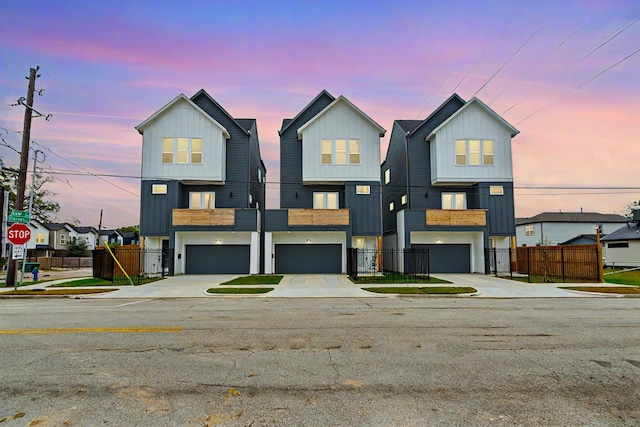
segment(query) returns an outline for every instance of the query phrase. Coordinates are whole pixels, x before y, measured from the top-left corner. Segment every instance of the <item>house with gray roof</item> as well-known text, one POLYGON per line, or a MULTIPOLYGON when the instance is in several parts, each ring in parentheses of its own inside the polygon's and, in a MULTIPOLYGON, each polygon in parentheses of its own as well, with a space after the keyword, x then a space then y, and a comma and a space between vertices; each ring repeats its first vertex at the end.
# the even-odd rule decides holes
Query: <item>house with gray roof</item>
POLYGON ((621 227, 601 239, 604 247, 606 247, 606 262, 608 266, 635 267, 640 267, 640 208, 633 211, 633 219, 625 224, 621 227))
POLYGON ((534 246, 538 245, 553 246, 563 243, 580 235, 594 234, 595 230, 599 227, 603 236, 614 231, 627 221, 626 217, 615 214, 604 214, 592 212, 544 212, 528 218, 516 218, 516 238, 518 246, 534 246))
POLYGON ((430 271, 434 273, 484 273, 486 269, 485 248, 508 248, 515 233, 511 142, 519 131, 475 97, 467 102, 454 93, 423 120, 395 120, 385 160, 381 166, 383 236, 383 248, 402 251, 410 249, 429 250, 430 271))

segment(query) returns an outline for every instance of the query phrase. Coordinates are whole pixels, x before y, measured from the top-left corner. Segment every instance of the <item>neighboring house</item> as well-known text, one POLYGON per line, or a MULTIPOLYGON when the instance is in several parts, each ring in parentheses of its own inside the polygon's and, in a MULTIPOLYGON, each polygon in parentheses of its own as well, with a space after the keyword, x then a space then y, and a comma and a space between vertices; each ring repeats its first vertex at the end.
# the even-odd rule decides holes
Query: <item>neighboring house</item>
POLYGON ((126 232, 122 231, 120 233, 123 239, 123 245, 137 245, 140 243, 138 234, 135 232, 126 232))
POLYGON ((640 267, 640 208, 633 211, 633 220, 629 221, 621 227, 601 239, 603 246, 606 247, 606 262, 607 266, 640 267))
POLYGON ((50 231, 46 225, 35 219, 30 220, 29 228, 31 229, 31 237, 27 245, 27 253, 28 257, 51 257, 55 251, 54 247, 50 245, 50 237, 49 239, 50 231))
POLYGON ((99 235, 98 231, 94 228, 89 226, 86 227, 82 226, 72 226, 74 231, 70 234, 70 237, 85 241, 87 245, 87 250, 89 251, 94 250, 97 245, 99 239, 99 235))
POLYGON ((486 272, 485 249, 491 247, 508 248, 515 233, 511 139, 520 132, 475 97, 466 102, 455 93, 424 120, 395 120, 385 160, 381 166, 383 228, 384 232, 384 249, 429 249, 430 272, 438 273, 482 273, 486 272))
POLYGON ((532 217, 516 219, 517 246, 533 246, 537 245, 554 246, 582 234, 588 235, 594 233, 599 226, 603 235, 611 233, 627 221, 625 217, 615 214, 604 214, 589 212, 543 212, 532 217))
POLYGON ((49 246, 53 247, 57 254, 55 255, 62 254, 66 251, 68 242, 72 236, 75 232, 71 225, 64 223, 49 223, 43 224, 49 231, 49 246))
POLYGON ((100 229, 100 236, 99 245, 104 246, 105 244, 112 245, 123 245, 124 241, 123 236, 117 230, 105 229, 100 229))
POLYGON ((181 94, 135 128, 143 135, 140 232, 145 248, 165 249, 174 253, 171 274, 241 274, 261 272, 266 170, 260 154, 256 119, 235 119, 203 89, 190 98, 181 94))
MULTIPOLYGON (((558 245, 574 245, 597 244, 597 234, 581 234, 566 241, 558 243, 558 245)), ((604 235, 600 236, 604 238, 604 235)))
POLYGON ((380 153, 380 138, 386 133, 383 128, 343 96, 335 98, 324 89, 292 119, 284 119, 280 131, 280 210, 267 210, 265 241, 265 273, 346 273, 347 248, 377 248, 381 245, 380 188, 379 175, 380 153))

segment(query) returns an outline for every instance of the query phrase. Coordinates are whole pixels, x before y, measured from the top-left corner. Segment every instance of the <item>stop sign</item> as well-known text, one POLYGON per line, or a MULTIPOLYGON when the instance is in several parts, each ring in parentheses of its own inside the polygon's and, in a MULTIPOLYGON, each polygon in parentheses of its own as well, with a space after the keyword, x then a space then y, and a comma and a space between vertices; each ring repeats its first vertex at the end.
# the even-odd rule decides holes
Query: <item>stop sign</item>
POLYGON ((12 244, 17 245, 24 245, 30 239, 31 235, 31 231, 27 225, 22 223, 14 223, 8 228, 7 233, 7 238, 12 244))

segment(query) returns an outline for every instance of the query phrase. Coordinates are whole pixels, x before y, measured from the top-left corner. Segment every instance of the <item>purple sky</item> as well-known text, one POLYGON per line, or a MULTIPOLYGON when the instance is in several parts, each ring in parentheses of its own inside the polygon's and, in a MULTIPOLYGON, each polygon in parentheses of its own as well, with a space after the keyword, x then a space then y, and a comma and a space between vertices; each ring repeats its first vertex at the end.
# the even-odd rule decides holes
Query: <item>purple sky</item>
MULTIPOLYGON (((190 96, 203 87, 236 118, 257 118, 262 154, 268 169, 268 208, 278 208, 279 153, 277 132, 284 117, 293 117, 324 88, 335 96, 343 94, 388 131, 381 148, 383 160, 394 119, 423 119, 454 91, 467 100, 476 95, 522 132, 513 139, 516 216, 530 216, 543 211, 589 211, 621 213, 625 205, 640 198, 640 178, 638 157, 640 94, 640 29, 640 4, 636 1, 438 1, 388 2, 326 1, 300 6, 301 2, 270 2, 32 1, 3 5, 0 33, 0 128, 0 134, 9 145, 20 151, 24 108, 9 106, 26 95, 28 68, 41 66, 37 87, 46 89, 35 101, 34 109, 53 116, 49 122, 41 118, 33 120, 32 138, 47 155, 41 167, 57 179, 51 187, 61 207, 57 220, 97 226, 101 208, 104 212, 103 228, 139 224, 141 136, 133 128, 180 93, 190 96), (582 189, 557 190, 539 187, 586 187, 582 189)), ((0 145, 0 154, 6 166, 18 167, 17 152, 0 145)))

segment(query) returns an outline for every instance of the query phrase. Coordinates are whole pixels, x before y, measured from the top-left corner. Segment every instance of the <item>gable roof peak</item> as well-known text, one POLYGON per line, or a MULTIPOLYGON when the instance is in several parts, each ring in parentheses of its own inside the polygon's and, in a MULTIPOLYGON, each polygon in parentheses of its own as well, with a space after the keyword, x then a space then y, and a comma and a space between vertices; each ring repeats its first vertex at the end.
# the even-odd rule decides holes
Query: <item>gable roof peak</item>
POLYGON ((430 120, 434 116, 448 104, 455 100, 464 106, 467 102, 456 93, 454 93, 450 96, 443 102, 430 114, 423 120, 414 128, 408 132, 408 137, 414 133, 430 120))
POLYGON ((332 102, 335 100, 335 97, 329 93, 325 88, 319 94, 314 97, 312 101, 305 106, 293 119, 284 119, 282 127, 278 132, 279 136, 290 127, 292 123, 293 123, 322 96, 326 96, 330 98, 332 102))
POLYGON ((219 123, 212 117, 203 110, 184 94, 181 93, 173 99, 158 110, 148 118, 134 128, 141 134, 143 134, 143 130, 152 122, 160 116, 175 104, 181 101, 188 103, 191 107, 195 109, 206 117, 206 118, 223 131, 223 135, 228 139, 230 137, 229 133, 226 128, 219 123))
POLYGON ((195 94, 191 97, 191 101, 195 104, 194 100, 199 96, 202 95, 209 99, 212 103, 224 113, 238 128, 247 135, 249 135, 249 131, 246 129, 228 112, 204 89, 202 88, 195 94))
POLYGON ((352 103, 349 99, 342 95, 340 96, 327 106, 321 111, 312 118, 302 125, 297 131, 298 139, 301 139, 301 134, 303 130, 309 126, 320 117, 336 105, 341 102, 345 103, 350 108, 354 110, 359 114, 374 127, 378 129, 379 134, 382 138, 386 132, 386 130, 360 109, 352 103))

